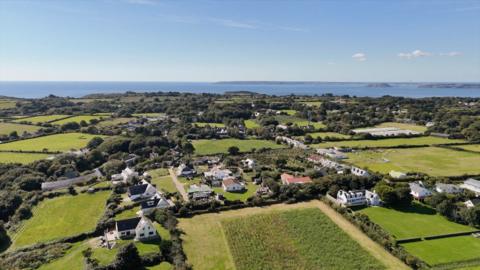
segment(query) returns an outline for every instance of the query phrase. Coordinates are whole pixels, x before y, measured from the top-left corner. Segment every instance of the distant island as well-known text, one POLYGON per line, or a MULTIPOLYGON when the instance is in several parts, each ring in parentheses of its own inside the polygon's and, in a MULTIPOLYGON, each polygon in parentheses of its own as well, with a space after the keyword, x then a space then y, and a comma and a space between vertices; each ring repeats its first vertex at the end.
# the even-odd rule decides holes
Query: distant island
POLYGON ((378 88, 392 87, 393 86, 387 83, 371 83, 367 85, 367 87, 378 88))
POLYGON ((480 83, 429 83, 427 84, 420 84, 419 83, 418 88, 458 88, 465 89, 476 88, 480 88, 480 83))

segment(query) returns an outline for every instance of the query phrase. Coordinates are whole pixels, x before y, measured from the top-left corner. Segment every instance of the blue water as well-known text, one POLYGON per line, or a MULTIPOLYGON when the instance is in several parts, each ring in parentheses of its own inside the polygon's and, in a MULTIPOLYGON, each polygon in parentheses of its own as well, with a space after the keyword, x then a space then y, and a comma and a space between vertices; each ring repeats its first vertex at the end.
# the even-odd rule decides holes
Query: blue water
POLYGON ((392 84, 392 87, 378 88, 366 87, 367 83, 319 83, 279 84, 271 83, 267 84, 263 83, 259 84, 235 84, 199 82, 14 82, 0 81, 0 95, 25 98, 35 98, 44 97, 51 94, 59 96, 70 97, 81 97, 88 94, 97 93, 122 93, 128 91, 146 92, 169 91, 199 93, 223 93, 226 91, 233 91, 244 90, 273 95, 287 95, 291 94, 306 95, 318 95, 329 93, 336 95, 365 96, 376 97, 387 95, 419 98, 424 97, 443 97, 447 96, 468 97, 480 97, 480 89, 419 88, 414 84, 392 84))

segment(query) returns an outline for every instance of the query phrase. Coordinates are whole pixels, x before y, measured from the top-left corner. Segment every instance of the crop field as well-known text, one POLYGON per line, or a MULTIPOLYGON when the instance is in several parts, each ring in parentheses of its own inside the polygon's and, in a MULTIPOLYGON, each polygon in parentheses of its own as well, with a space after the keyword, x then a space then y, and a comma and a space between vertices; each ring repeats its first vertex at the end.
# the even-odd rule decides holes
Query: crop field
POLYGON ((394 122, 385 122, 376 126, 375 127, 379 128, 394 127, 402 129, 410 130, 424 133, 427 129, 427 127, 413 124, 400 123, 394 122))
POLYGON ((82 115, 80 116, 74 116, 69 118, 51 122, 51 124, 60 125, 61 125, 72 122, 80 123, 82 121, 86 121, 84 122, 90 123, 90 120, 96 119, 97 120, 104 119, 102 118, 107 118, 106 116, 96 115, 82 115))
POLYGON ((34 161, 44 159, 51 155, 47 154, 39 153, 24 153, 4 152, 0 152, 0 163, 15 163, 28 164, 34 162, 34 161))
POLYGON ((102 191, 91 194, 81 194, 74 196, 67 195, 45 200, 40 203, 32 210, 33 216, 24 222, 21 229, 12 238, 12 249, 37 243, 75 235, 80 233, 89 231, 94 229, 98 220, 101 216, 105 209, 104 205, 110 193, 109 191, 102 191))
POLYGON ((249 119, 244 121, 245 125, 246 128, 251 129, 260 127, 260 124, 259 124, 254 120, 249 119))
POLYGON ((371 207, 360 210, 361 213, 368 215, 372 221, 379 225, 398 239, 404 239, 409 238, 430 236, 462 232, 474 231, 475 228, 449 221, 444 217, 436 213, 434 209, 415 203, 413 203, 412 206, 404 208, 398 209, 379 207, 371 207))
POLYGON ((280 148, 284 148, 284 145, 276 144, 275 142, 266 140, 246 139, 245 140, 237 139, 232 139, 210 140, 203 139, 201 140, 196 140, 192 141, 193 145, 195 149, 195 154, 200 155, 207 155, 221 153, 227 153, 228 148, 232 146, 237 146, 241 152, 247 152, 253 149, 268 148, 275 149, 280 148))
POLYGON ((41 127, 30 125, 26 125, 18 124, 14 123, 0 122, 0 135, 9 135, 10 133, 15 131, 21 136, 24 132, 33 133, 39 130, 40 128, 41 127))
POLYGON ((420 258, 430 265, 434 265, 476 259, 480 259, 480 239, 469 235, 467 236, 461 236, 414 242, 402 244, 403 247, 411 254, 420 258))
POLYGON ((72 116, 70 115, 43 115, 41 116, 32 116, 34 117, 23 118, 15 120, 15 122, 30 122, 34 124, 41 123, 46 123, 51 122, 65 118, 70 117, 72 116))
POLYGON ((324 139, 328 137, 333 138, 347 139, 351 137, 350 135, 340 134, 342 133, 330 132, 316 132, 312 133, 306 133, 309 135, 313 138, 319 138, 324 139))
POLYGON ((334 147, 346 147, 363 148, 386 147, 392 147, 404 145, 414 145, 412 146, 421 145, 449 144, 452 143, 462 143, 466 142, 462 140, 442 138, 429 136, 424 137, 402 138, 395 138, 372 140, 354 140, 346 141, 330 142, 326 142, 318 144, 310 145, 313 147, 323 148, 334 147))
POLYGON ((125 124, 136 118, 121 117, 123 118, 114 118, 105 120, 98 123, 97 126, 102 127, 109 127, 122 124, 125 124))
POLYGON ((456 146, 456 147, 471 151, 475 152, 479 152, 480 154, 480 144, 473 144, 471 145, 466 145, 456 146))
POLYGON ((225 124, 221 123, 211 123, 201 122, 200 122, 193 123, 199 127, 204 127, 208 125, 208 126, 213 127, 217 127, 222 128, 220 127, 225 127, 225 124))
MULTIPOLYGON (((85 147, 91 139, 100 135, 95 135, 79 133, 66 133, 62 134, 58 134, 17 141, 12 142, 10 143, 0 144, 0 150, 9 151, 43 151, 43 149, 54 152, 64 152, 68 151, 72 149, 79 149, 85 147)), ((99 137, 105 137, 104 135, 99 137)))
POLYGON ((348 154, 348 162, 360 167, 383 173, 388 173, 392 170, 404 172, 418 172, 425 173, 432 176, 455 176, 465 174, 479 174, 480 154, 468 152, 460 151, 437 147, 421 147, 419 148, 387 149, 362 151, 354 152, 348 154))
POLYGON ((247 182, 246 184, 247 190, 244 192, 225 192, 222 187, 219 187, 213 188, 214 192, 217 193, 222 194, 226 199, 231 200, 237 200, 246 201, 249 197, 253 196, 258 188, 258 186, 251 182, 247 182))

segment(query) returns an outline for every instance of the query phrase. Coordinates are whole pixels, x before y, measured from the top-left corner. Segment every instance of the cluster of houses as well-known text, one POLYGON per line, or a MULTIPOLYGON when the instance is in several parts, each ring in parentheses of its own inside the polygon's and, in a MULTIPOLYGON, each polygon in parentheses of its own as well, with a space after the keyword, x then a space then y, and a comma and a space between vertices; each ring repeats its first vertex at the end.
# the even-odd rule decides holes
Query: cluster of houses
POLYGON ((303 149, 307 149, 309 148, 307 145, 300 141, 284 136, 277 136, 276 139, 276 141, 282 142, 287 144, 290 146, 297 148, 303 149))
MULTIPOLYGON (((460 185, 449 184, 443 183, 435 183, 434 191, 438 193, 453 194, 461 193, 463 190, 467 190, 473 192, 476 197, 480 197, 480 181, 472 178, 466 180, 460 185)), ((420 181, 408 183, 411 191, 410 194, 417 200, 422 200, 428 197, 433 195, 433 191, 429 189, 420 181)), ((480 204, 480 198, 475 198, 469 200, 463 203, 468 207, 474 207, 480 204)))
MULTIPOLYGON (((349 171, 354 175, 361 177, 366 177, 370 176, 369 171, 354 166, 350 166, 325 158, 322 157, 318 155, 312 155, 307 158, 307 160, 315 164, 320 165, 323 167, 336 170, 338 175, 339 174, 344 174, 346 169, 347 170, 351 170, 349 171)), ((326 152, 322 150, 326 150, 324 149, 318 149, 322 151, 318 151, 316 152, 319 153, 324 154, 328 156, 335 154, 332 152, 326 152)), ((332 149, 332 151, 338 151, 333 149, 332 149)))

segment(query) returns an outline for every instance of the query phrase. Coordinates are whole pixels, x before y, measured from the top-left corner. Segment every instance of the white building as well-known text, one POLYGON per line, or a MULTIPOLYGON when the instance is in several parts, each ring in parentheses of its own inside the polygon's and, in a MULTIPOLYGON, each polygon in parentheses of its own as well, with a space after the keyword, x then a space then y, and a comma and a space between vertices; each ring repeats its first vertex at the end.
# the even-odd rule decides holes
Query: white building
POLYGON ((372 192, 368 190, 365 191, 365 196, 367 201, 367 205, 376 206, 380 205, 381 204, 381 200, 378 194, 374 191, 372 192))
POLYGON ((471 199, 465 202, 464 203, 467 208, 472 208, 477 206, 480 205, 480 198, 473 198, 475 199, 471 199))
POLYGON ((152 239, 158 237, 156 230, 152 223, 148 218, 144 217, 138 217, 134 218, 116 221, 115 232, 117 239, 127 239, 134 238, 135 240, 142 241, 152 239))
POLYGON ((403 179, 407 177, 407 174, 402 172, 391 170, 389 173, 390 177, 394 178, 395 179, 403 179))
POLYGON ((140 199, 145 199, 150 198, 156 195, 158 193, 157 192, 156 188, 149 183, 144 183, 146 184, 135 185, 128 188, 128 192, 127 193, 130 199, 133 201, 140 199))
POLYGON ((282 136, 277 136, 276 139, 278 141, 284 142, 290 146, 297 148, 304 149, 308 149, 308 146, 301 142, 297 140, 289 138, 290 137, 282 136))
POLYGON ((137 172, 134 169, 127 167, 119 174, 115 174, 111 176, 111 177, 113 184, 126 183, 132 179, 132 178, 137 177, 139 176, 137 172))
POLYGON ((460 187, 457 186, 452 184, 438 183, 435 186, 435 191, 439 193, 443 193, 452 194, 460 193, 462 191, 460 187))
POLYGON ((366 196, 365 198, 365 193, 362 191, 349 191, 339 190, 337 193, 337 202, 343 206, 349 207, 351 206, 355 206, 366 205, 367 203, 366 196))
POLYGON ((222 184, 223 190, 227 192, 237 192, 245 190, 245 185, 242 183, 241 183, 234 178, 232 177, 228 177, 224 179, 223 178, 222 184))
POLYGON ((317 148, 317 153, 324 156, 334 159, 346 159, 347 157, 345 154, 338 150, 333 148, 327 149, 323 148, 319 148, 318 150, 317 148))
POLYGON ((370 176, 370 173, 369 175, 368 171, 361 169, 357 167, 353 167, 352 165, 351 170, 352 174, 357 175, 355 176, 366 177, 370 176))
POLYGON ((223 179, 232 175, 232 171, 228 169, 221 169, 220 167, 216 166, 217 167, 213 167, 210 171, 204 172, 204 177, 209 179, 212 180, 222 181, 223 179))
POLYGON ((471 179, 467 179, 462 185, 460 185, 461 188, 469 190, 477 194, 478 195, 480 195, 480 181, 472 178, 469 178, 471 179))
POLYGON ((164 196, 160 195, 150 199, 142 202, 141 205, 141 209, 140 211, 142 215, 148 215, 154 211, 156 209, 165 209, 170 207, 174 205, 172 201, 167 200, 164 196))
POLYGON ((192 165, 181 164, 177 169, 176 174, 178 176, 188 177, 193 176, 196 174, 196 171, 192 165))
POLYGON ((416 199, 419 200, 421 200, 432 195, 431 191, 423 186, 423 183, 419 182, 413 182, 408 184, 411 190, 410 194, 416 199))
POLYGON ((256 164, 255 160, 248 158, 246 159, 241 161, 242 165, 247 168, 252 169, 256 166, 256 164))

